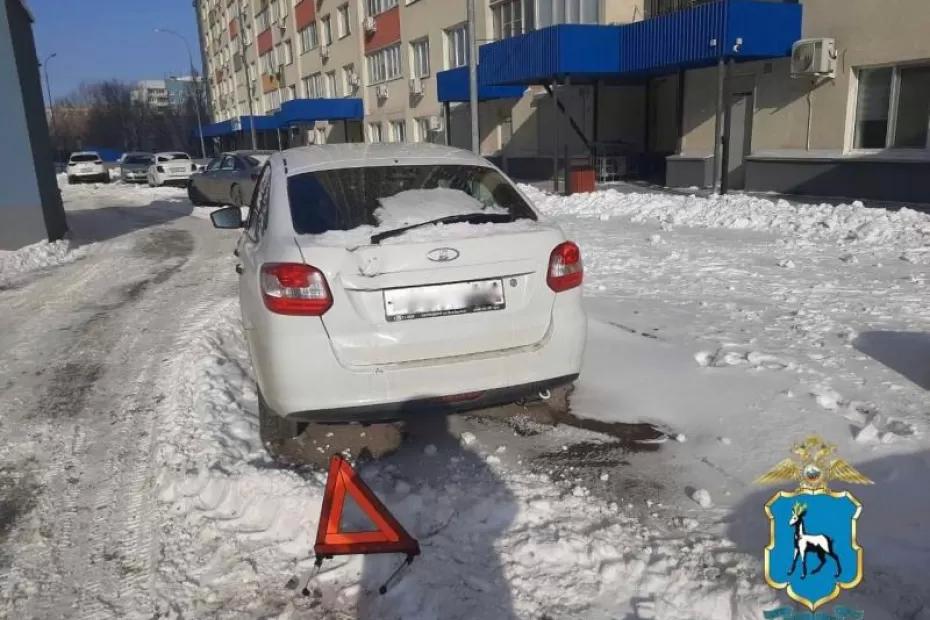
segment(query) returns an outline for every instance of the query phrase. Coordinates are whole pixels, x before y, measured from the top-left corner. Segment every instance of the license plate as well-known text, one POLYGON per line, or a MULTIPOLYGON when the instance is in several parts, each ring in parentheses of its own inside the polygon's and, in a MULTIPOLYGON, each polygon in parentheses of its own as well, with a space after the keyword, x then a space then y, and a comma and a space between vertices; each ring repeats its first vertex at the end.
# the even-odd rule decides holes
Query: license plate
POLYGON ((414 319, 500 310, 505 308, 504 288, 501 279, 487 280, 407 288, 391 289, 384 291, 385 314, 388 321, 393 322, 414 319))
POLYGON ((170 171, 174 173, 181 173, 185 172, 185 168, 181 167, 174 167, 170 168, 170 171))
POLYGON ((88 166, 85 166, 80 168, 80 172, 91 172, 92 170, 92 168, 88 166))

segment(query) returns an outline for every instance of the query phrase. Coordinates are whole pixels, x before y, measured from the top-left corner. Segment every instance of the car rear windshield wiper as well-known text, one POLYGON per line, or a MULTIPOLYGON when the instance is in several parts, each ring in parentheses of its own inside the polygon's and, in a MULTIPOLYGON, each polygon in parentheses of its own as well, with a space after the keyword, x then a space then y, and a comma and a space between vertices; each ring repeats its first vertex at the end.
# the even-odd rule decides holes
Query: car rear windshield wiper
POLYGON ((388 230, 371 236, 370 243, 377 244, 386 239, 398 236, 412 229, 439 224, 469 223, 471 224, 492 223, 505 223, 514 221, 513 215, 506 213, 490 213, 474 212, 476 213, 460 214, 447 216, 415 224, 400 228, 388 230))

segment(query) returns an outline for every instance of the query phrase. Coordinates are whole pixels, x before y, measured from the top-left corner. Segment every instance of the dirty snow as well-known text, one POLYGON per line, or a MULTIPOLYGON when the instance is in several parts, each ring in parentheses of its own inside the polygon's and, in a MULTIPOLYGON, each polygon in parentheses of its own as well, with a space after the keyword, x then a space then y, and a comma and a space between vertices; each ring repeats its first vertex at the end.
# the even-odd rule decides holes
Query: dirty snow
POLYGON ((0 286, 16 278, 36 270, 63 264, 76 260, 85 252, 86 248, 77 249, 70 240, 66 239, 52 242, 44 241, 23 247, 17 250, 9 251, 0 250, 0 286))

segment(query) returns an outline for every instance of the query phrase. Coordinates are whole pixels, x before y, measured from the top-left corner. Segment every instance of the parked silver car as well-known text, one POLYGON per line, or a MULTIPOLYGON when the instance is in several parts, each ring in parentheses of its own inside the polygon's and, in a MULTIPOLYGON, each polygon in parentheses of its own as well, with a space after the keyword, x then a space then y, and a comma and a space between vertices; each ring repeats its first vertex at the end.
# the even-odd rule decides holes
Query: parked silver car
POLYGON ((235 151, 222 154, 211 161, 203 172, 193 174, 188 189, 189 198, 194 205, 225 205, 244 206, 249 204, 262 166, 270 155, 272 151, 235 151))
POLYGON ((146 182, 148 169, 154 163, 153 154, 144 152, 128 152, 121 158, 120 165, 120 179, 124 182, 146 182))

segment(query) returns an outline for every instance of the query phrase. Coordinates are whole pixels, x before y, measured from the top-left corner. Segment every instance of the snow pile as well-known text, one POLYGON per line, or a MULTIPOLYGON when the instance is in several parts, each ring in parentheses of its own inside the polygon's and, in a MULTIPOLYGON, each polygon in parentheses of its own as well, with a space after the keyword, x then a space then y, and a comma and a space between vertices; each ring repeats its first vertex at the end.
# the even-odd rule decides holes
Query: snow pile
POLYGON ((0 285, 16 277, 35 270, 68 263, 78 259, 85 253, 86 248, 76 249, 69 240, 61 240, 52 242, 44 241, 23 247, 14 251, 0 251, 0 285))
POLYGON ((163 506, 162 561, 160 567, 159 612, 183 610, 193 618, 231 612, 248 617, 280 614, 284 617, 328 616, 395 618, 613 618, 714 619, 759 617, 775 598, 758 577, 758 564, 735 550, 733 544, 698 532, 667 537, 622 512, 618 506, 597 501, 583 488, 572 489, 519 467, 508 466, 472 434, 442 434, 424 446, 360 467, 360 474, 421 544, 422 554, 384 597, 376 591, 402 559, 394 556, 348 556, 329 560, 310 586, 315 595, 305 599, 298 593, 312 566, 312 550, 325 480, 323 471, 283 469, 266 458, 257 440, 255 400, 233 301, 228 301, 202 322, 186 355, 175 361, 178 384, 159 454, 165 469, 156 488, 163 506), (421 467, 424 451, 431 455, 430 468, 421 467))
POLYGON ((741 194, 705 197, 657 193, 625 193, 609 190, 563 197, 545 193, 531 186, 523 185, 519 187, 545 215, 555 217, 569 215, 585 218, 597 218, 605 221, 613 217, 627 217, 638 223, 657 223, 661 225, 765 231, 809 238, 833 239, 866 245, 900 244, 907 247, 920 248, 930 242, 930 216, 907 208, 895 211, 879 208, 867 208, 860 201, 838 205, 823 204, 817 205, 794 204, 782 199, 772 200, 741 194))

